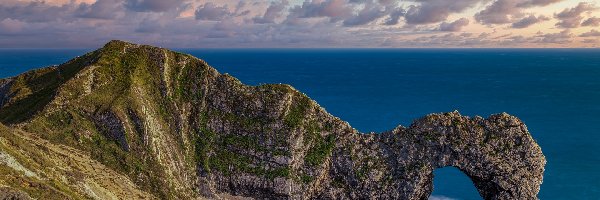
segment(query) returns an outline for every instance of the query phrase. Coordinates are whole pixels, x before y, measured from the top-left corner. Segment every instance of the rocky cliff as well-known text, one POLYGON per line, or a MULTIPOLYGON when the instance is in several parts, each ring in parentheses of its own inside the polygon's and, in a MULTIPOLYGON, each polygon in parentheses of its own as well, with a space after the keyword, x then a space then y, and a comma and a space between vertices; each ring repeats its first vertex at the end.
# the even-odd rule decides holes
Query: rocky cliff
POLYGON ((416 120, 410 127, 398 127, 385 133, 359 133, 345 122, 329 114, 315 102, 289 85, 274 84, 249 86, 226 74, 221 74, 201 60, 194 57, 160 48, 112 40, 102 48, 60 65, 31 71, 12 78, 0 80, 0 122, 8 126, 0 128, 0 191, 19 198, 44 198, 48 191, 55 191, 51 197, 74 199, 203 199, 255 198, 260 199, 427 199, 432 191, 433 169, 453 165, 468 175, 484 199, 535 199, 542 182, 545 160, 541 150, 520 120, 507 114, 494 115, 487 118, 462 116, 457 112, 432 114, 416 120))

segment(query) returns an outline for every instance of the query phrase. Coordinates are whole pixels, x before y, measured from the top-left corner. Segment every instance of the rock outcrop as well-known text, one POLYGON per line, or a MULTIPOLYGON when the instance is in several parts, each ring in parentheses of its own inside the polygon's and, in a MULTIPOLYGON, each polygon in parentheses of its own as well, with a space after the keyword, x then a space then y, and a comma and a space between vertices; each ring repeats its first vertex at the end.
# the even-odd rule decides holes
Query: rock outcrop
POLYGON ((12 83, 12 79, 0 79, 0 106, 1 108, 4 104, 9 98, 8 93, 12 83))
MULTIPOLYGON (((520 120, 507 114, 494 115, 487 118, 462 116, 457 112, 432 114, 417 120, 409 127, 398 127, 385 133, 359 133, 347 123, 329 114, 315 102, 289 85, 277 84, 249 86, 226 74, 221 74, 201 60, 194 57, 160 48, 117 41, 111 41, 102 48, 58 66, 36 70, 0 82, 0 122, 13 126, 17 132, 27 132, 53 144, 72 147, 90 155, 92 159, 125 176, 140 190, 152 197, 163 199, 220 198, 293 199, 427 199, 432 191, 433 169, 454 165, 469 177, 484 199, 536 199, 543 176, 545 160, 541 150, 520 120)), ((73 188, 72 192, 90 199, 90 194, 73 188)))

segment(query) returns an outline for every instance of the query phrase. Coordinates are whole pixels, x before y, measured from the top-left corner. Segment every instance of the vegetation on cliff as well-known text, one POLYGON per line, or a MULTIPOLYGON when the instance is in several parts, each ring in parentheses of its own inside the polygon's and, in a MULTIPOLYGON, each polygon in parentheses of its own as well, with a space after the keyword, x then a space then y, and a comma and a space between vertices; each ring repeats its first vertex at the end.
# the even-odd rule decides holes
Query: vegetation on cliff
POLYGON ((388 132, 377 134, 362 134, 353 129, 345 122, 329 114, 315 102, 289 85, 275 84, 248 86, 226 74, 221 74, 201 60, 194 57, 160 48, 112 40, 102 48, 60 65, 31 71, 15 77, 0 80, 0 122, 10 126, 1 128, 0 155, 20 163, 16 165, 0 164, 0 171, 7 175, 0 178, 0 184, 19 194, 36 197, 84 199, 91 198, 141 198, 184 199, 235 196, 278 199, 336 199, 353 198, 424 199, 431 193, 432 170, 439 167, 454 166, 468 174, 485 199, 535 199, 541 183, 545 160, 540 149, 519 120, 506 114, 494 115, 487 119, 462 117, 459 113, 433 114, 418 120, 408 128, 400 127, 388 132), (18 184, 6 184, 15 179, 41 187, 25 188, 18 184), (60 156, 75 156, 75 164, 60 161, 60 156), (61 167, 59 171, 47 171, 53 166, 61 167), (18 145, 26 140, 32 144, 18 145), (26 175, 33 173, 40 177, 26 175))

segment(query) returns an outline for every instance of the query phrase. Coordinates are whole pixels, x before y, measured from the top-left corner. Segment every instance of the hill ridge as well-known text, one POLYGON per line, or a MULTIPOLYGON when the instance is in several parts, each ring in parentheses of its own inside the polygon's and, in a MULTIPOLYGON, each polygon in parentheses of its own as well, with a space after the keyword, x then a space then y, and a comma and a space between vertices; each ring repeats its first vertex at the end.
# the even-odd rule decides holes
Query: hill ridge
POLYGON ((228 74, 221 74, 202 60, 195 57, 161 48, 113 40, 102 48, 58 66, 31 71, 15 77, 0 80, 0 122, 13 126, 12 132, 25 131, 54 144, 68 146, 89 154, 90 158, 128 178, 141 190, 159 199, 228 198, 234 196, 276 199, 353 199, 357 198, 408 199, 425 199, 432 193, 433 169, 449 166, 457 167, 469 176, 484 199, 536 199, 543 176, 545 160, 541 150, 520 120, 505 113, 490 116, 486 119, 479 117, 466 117, 457 112, 431 114, 417 120, 407 128, 401 126, 383 133, 360 134, 346 122, 328 113, 314 101, 289 85, 275 84, 248 86, 228 74))

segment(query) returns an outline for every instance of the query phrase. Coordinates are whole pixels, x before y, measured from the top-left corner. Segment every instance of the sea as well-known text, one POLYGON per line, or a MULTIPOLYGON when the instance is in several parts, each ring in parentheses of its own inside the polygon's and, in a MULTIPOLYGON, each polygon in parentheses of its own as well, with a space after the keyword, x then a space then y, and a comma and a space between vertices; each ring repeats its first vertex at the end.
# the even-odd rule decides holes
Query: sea
MULTIPOLYGON (((268 83, 282 83, 289 84, 311 97, 329 112, 347 121, 355 128, 362 132, 380 132, 392 129, 399 125, 408 126, 416 119, 430 113, 448 112, 457 110, 463 115, 487 117, 491 114, 505 112, 517 116, 526 123, 528 129, 539 144, 547 160, 546 171, 539 195, 539 199, 600 199, 600 49, 176 49, 205 60, 222 73, 229 73, 248 85, 258 85, 268 83)), ((13 76, 31 69, 62 63, 91 49, 0 49, 0 78, 13 76)), ((434 186, 432 200, 448 200, 452 199, 471 200, 481 199, 469 178, 456 168, 446 167, 434 171, 434 186)))

